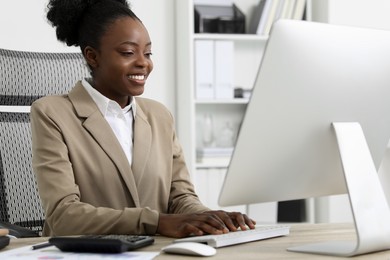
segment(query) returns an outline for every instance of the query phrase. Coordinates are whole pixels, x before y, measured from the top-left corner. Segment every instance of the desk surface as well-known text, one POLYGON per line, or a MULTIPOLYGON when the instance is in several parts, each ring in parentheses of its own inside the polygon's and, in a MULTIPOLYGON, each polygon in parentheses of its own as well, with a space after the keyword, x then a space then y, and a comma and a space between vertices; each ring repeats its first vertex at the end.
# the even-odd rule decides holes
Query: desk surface
MULTIPOLYGON (((292 224, 289 236, 281 237, 222 248, 218 248, 216 256, 208 257, 207 259, 286 259, 335 259, 335 257, 300 253, 290 252, 285 249, 289 247, 318 242, 333 240, 346 240, 355 238, 355 232, 352 224, 292 224)), ((1 252, 23 246, 30 245, 46 241, 48 238, 26 238, 11 240, 10 245, 0 251, 1 252)), ((162 247, 171 243, 173 239, 171 238, 156 236, 154 244, 144 248, 140 251, 152 251, 159 252, 162 247)), ((358 256, 352 259, 390 259, 390 250, 385 251, 358 256)), ((195 257, 179 255, 170 255, 162 253, 154 259, 193 259, 195 257)))

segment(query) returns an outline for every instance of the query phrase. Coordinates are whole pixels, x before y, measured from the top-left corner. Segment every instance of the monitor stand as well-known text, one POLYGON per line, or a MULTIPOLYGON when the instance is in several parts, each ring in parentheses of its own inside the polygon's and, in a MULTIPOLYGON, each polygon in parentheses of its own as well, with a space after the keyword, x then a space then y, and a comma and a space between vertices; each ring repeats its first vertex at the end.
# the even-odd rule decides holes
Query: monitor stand
POLYGON ((350 202, 353 215, 357 239, 352 241, 331 241, 288 248, 289 251, 320 254, 339 256, 352 256, 390 249, 390 210, 376 169, 373 161, 360 124, 355 122, 351 122, 343 123, 332 123, 335 131, 345 177, 350 202))

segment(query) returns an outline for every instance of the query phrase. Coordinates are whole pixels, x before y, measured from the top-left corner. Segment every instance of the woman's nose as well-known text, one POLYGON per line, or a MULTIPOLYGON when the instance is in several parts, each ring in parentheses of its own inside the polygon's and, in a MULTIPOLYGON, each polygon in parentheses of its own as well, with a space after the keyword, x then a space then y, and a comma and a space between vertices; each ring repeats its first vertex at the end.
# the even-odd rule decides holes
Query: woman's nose
POLYGON ((141 67, 145 67, 148 66, 149 62, 148 58, 143 55, 138 55, 137 59, 136 60, 136 65, 141 67))

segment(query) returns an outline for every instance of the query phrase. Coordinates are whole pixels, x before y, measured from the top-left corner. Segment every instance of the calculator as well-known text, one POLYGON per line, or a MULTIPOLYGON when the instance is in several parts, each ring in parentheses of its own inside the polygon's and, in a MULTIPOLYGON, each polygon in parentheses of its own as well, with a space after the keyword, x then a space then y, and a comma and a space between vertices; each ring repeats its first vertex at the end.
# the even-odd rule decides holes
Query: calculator
POLYGON ((0 249, 1 249, 9 245, 10 241, 10 238, 7 236, 0 236, 0 249))
POLYGON ((141 248, 150 245, 154 243, 154 238, 149 236, 135 235, 84 235, 77 237, 53 237, 49 239, 49 243, 57 247, 62 251, 69 252, 79 252, 102 253, 119 253, 133 250, 141 248))

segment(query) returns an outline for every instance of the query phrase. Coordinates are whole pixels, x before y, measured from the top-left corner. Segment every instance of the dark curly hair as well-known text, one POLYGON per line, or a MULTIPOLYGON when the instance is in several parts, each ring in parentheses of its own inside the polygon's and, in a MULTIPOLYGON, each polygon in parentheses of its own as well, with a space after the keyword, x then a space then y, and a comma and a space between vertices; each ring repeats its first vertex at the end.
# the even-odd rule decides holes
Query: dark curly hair
POLYGON ((100 40, 102 36, 110 25, 117 19, 121 17, 131 17, 140 21, 140 20, 131 10, 129 5, 126 0, 50 0, 47 6, 47 18, 53 27, 56 27, 56 31, 57 39, 65 43, 69 46, 80 46, 82 52, 87 45, 97 49, 99 48, 100 40))

